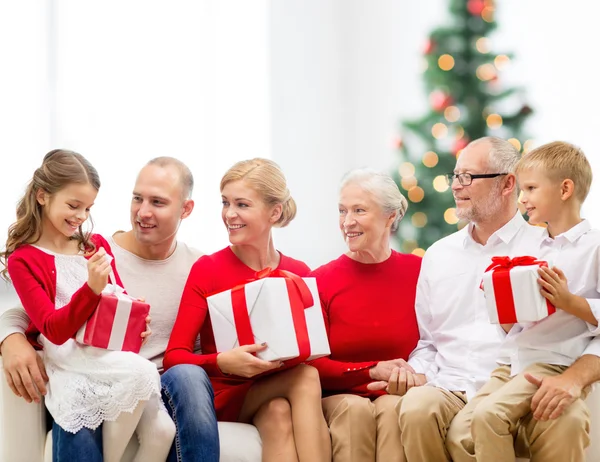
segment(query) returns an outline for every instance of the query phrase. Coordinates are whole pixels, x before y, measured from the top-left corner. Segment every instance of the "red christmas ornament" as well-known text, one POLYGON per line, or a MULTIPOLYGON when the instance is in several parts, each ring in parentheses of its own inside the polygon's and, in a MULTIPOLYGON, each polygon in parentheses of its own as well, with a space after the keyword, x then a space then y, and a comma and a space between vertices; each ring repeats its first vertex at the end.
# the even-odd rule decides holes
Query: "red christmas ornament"
POLYGON ((483 11, 485 7, 485 2, 482 0, 468 0, 467 5, 467 9, 470 14, 474 16, 480 16, 483 11))
POLYGON ((423 52, 427 55, 431 54, 435 48, 436 44, 431 38, 426 41, 423 52))
POLYGON ((469 138, 463 137, 456 141, 452 149, 453 155, 457 156, 459 152, 467 146, 469 142, 469 138))
POLYGON ((453 104, 453 98, 449 95, 442 91, 436 90, 430 94, 430 103, 435 112, 441 112, 449 106, 453 104))
POLYGON ((525 105, 520 109, 519 114, 522 115, 528 115, 532 113, 533 111, 531 107, 527 105, 525 105))

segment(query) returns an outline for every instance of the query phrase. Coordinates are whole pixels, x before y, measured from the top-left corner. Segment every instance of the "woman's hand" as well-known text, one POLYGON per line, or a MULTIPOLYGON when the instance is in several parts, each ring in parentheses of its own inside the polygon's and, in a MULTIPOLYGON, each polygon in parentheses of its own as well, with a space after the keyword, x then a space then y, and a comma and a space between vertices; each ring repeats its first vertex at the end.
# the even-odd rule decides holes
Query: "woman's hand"
POLYGON ((265 350, 267 347, 266 343, 261 344, 257 344, 241 346, 225 352, 217 354, 217 364, 220 370, 225 374, 231 374, 247 378, 249 378, 267 371, 275 369, 282 366, 284 362, 278 361, 268 361, 262 360, 253 355, 252 353, 265 350))
POLYGON ((379 362, 376 366, 372 367, 369 371, 370 378, 376 381, 389 381, 392 371, 396 368, 402 368, 407 370, 414 374, 415 372, 413 368, 403 359, 395 359, 393 360, 383 361, 379 362))
POLYGON ((107 254, 105 249, 101 247, 97 251, 87 262, 88 274, 88 284, 92 291, 98 295, 102 292, 108 283, 108 279, 111 269, 110 261, 112 260, 107 254))

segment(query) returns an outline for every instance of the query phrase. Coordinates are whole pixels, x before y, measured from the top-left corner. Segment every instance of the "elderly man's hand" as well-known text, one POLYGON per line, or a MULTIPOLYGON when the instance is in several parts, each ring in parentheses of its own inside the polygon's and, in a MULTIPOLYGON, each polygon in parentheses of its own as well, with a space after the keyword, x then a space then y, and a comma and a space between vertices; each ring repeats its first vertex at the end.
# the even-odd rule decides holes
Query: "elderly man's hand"
POLYGON ((532 398, 531 409, 536 420, 544 421, 558 418, 564 411, 569 406, 582 395, 582 387, 564 374, 556 376, 538 378, 526 372, 524 377, 531 383, 535 385, 539 388, 532 398))
POLYGON ((12 391, 18 396, 22 397, 29 403, 33 401, 37 403, 41 402, 41 397, 46 394, 46 388, 45 384, 48 380, 43 361, 26 339, 22 334, 12 334, 3 341, 0 347, 0 353, 3 359, 3 365, 7 382, 12 391))
POLYGON ((389 381, 383 381, 373 382, 367 385, 367 389, 372 391, 385 390, 390 394, 402 396, 408 392, 413 387, 425 385, 427 380, 425 375, 412 372, 406 369, 397 367, 392 370, 389 381))

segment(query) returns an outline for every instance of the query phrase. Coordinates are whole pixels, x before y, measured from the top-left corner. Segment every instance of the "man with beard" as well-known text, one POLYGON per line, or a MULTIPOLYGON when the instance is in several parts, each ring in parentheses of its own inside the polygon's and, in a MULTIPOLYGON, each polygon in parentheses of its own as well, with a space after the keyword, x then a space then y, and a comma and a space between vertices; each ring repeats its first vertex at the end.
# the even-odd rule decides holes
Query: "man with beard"
MULTIPOLYGON (((457 161, 454 173, 448 176, 456 204, 456 215, 469 223, 463 229, 435 243, 425 254, 418 283, 415 306, 421 339, 408 361, 415 374, 406 369, 396 369, 385 386, 389 393, 404 396, 396 405, 406 462, 451 460, 445 445, 446 434, 453 418, 488 379, 495 363, 502 338, 496 325, 490 324, 483 292, 478 288, 484 272, 494 256, 506 255, 511 257, 528 255, 540 246, 543 228, 528 225, 517 209, 517 188, 514 170, 520 153, 509 143, 498 138, 486 137, 472 142, 463 151, 457 161)), ((584 387, 600 379, 600 348, 594 340, 578 361, 553 381, 539 383, 538 398, 543 397, 533 416, 550 415, 566 392, 576 399, 584 387)), ((523 428, 527 440, 532 441, 544 432, 544 441, 553 441, 561 436, 564 425, 573 425, 586 432, 585 415, 572 415, 568 409, 562 416, 542 421, 531 419, 523 428)), ((383 387, 384 383, 374 383, 369 387, 383 387)), ((531 446, 533 457, 540 448, 531 446)))

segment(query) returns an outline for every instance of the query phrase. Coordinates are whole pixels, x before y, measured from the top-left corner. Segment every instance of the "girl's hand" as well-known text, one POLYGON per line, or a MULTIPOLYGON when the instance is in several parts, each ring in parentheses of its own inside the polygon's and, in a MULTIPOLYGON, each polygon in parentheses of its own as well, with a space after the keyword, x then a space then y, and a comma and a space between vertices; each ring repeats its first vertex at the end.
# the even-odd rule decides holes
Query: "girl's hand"
POLYGON ((241 346, 225 352, 219 353, 217 357, 217 364, 222 373, 228 374, 232 374, 244 377, 249 378, 264 372, 275 369, 282 366, 284 362, 278 361, 266 361, 258 358, 250 353, 261 351, 267 348, 266 342, 262 344, 257 344, 241 346))
MULTIPOLYGON (((141 335, 142 339, 143 337, 142 346, 146 344, 150 335, 152 334, 152 331, 150 327, 151 320, 151 316, 147 316, 146 321, 146 331, 145 331, 141 333, 141 335)), ((138 300, 143 301, 143 298, 138 300)))
POLYGON ((110 261, 113 259, 108 257, 105 249, 101 247, 97 251, 88 261, 87 265, 88 271, 88 284, 92 291, 98 295, 102 292, 108 283, 108 279, 111 269, 110 261))

